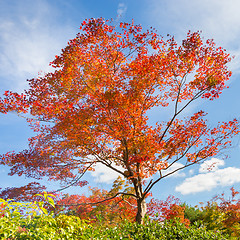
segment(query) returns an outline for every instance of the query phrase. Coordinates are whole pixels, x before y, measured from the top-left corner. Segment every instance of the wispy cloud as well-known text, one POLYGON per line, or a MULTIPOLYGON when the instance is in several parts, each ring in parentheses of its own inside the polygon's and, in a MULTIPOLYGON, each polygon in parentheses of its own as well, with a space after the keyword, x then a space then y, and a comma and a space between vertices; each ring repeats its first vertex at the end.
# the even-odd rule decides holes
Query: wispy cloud
POLYGON ((210 159, 212 160, 208 160, 204 162, 200 165, 199 172, 200 173, 206 173, 212 171, 217 171, 219 168, 219 166, 224 166, 225 163, 224 160, 219 159, 215 158, 210 159))
POLYGON ((174 189, 178 192, 179 192, 184 195, 201 192, 206 191, 210 191, 215 188, 219 186, 230 186, 236 183, 240 183, 240 168, 232 167, 228 167, 223 169, 219 169, 219 167, 224 165, 224 161, 219 159, 214 158, 200 165, 199 172, 200 173, 192 177, 187 178, 179 185, 174 189))
MULTIPOLYGON (((164 170, 162 171, 163 175, 166 175, 172 172, 173 172, 178 169, 184 166, 184 165, 180 163, 176 163, 174 164, 166 170, 164 172, 164 170)), ((186 175, 182 170, 178 170, 180 171, 177 171, 174 173, 168 176, 169 177, 185 177, 186 175)))
POLYGON ((217 44, 225 48, 232 53, 236 55, 236 57, 231 66, 234 70, 239 69, 239 65, 235 64, 239 62, 240 48, 238 42, 240 35, 240 13, 239 15, 240 4, 240 0, 227 0, 229 1, 221 0, 201 0, 203 1, 195 0, 183 0, 179 1, 171 0, 165 0, 161 1, 155 0, 150 0, 148 6, 148 15, 151 25, 158 26, 160 32, 173 34, 179 40, 184 38, 188 30, 194 31, 201 30, 205 38, 213 38, 217 44))
POLYGON ((117 12, 117 17, 116 21, 118 21, 122 18, 123 18, 127 10, 127 6, 123 3, 119 3, 118 5, 117 12))
MULTIPOLYGON (((65 46, 69 37, 73 36, 73 29, 65 25, 60 25, 55 22, 54 14, 57 12, 45 1, 26 1, 24 6, 21 1, 18 2, 10 8, 6 8, 8 11, 4 14, 0 16, 0 75, 2 84, 1 88, 9 88, 13 90, 22 90, 26 85, 26 78, 31 78, 36 77, 39 71, 49 71, 50 69, 48 65, 50 61, 52 61, 55 55, 60 53, 61 48, 65 46)), ((4 3, 1 3, 1 7, 4 7, 4 3)))
MULTIPOLYGON (((118 173, 102 164, 97 164, 96 168, 95 166, 95 171, 91 172, 92 177, 93 177, 95 182, 101 183, 105 183, 109 184, 111 183, 121 175, 118 173)), ((122 168, 118 166, 117 168, 120 170, 124 170, 122 168)), ((115 165, 114 167, 116 167, 115 165)))

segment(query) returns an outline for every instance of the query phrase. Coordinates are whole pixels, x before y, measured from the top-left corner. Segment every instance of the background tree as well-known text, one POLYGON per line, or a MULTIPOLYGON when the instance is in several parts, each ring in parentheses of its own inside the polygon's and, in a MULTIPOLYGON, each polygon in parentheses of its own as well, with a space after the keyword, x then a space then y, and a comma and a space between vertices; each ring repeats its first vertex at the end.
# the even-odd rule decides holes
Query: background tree
POLYGON ((240 193, 233 188, 231 188, 231 196, 227 200, 224 193, 220 195, 215 196, 211 201, 208 201, 206 206, 202 206, 202 211, 203 221, 209 230, 221 230, 234 238, 238 239, 240 236, 240 199, 237 199, 237 195, 240 193))
POLYGON ((136 199, 130 196, 117 196, 107 201, 102 200, 108 199, 114 196, 121 191, 127 193, 133 193, 133 188, 128 185, 120 176, 114 182, 112 187, 109 191, 96 188, 90 188, 91 192, 90 196, 87 197, 83 195, 66 195, 58 200, 55 207, 54 211, 57 213, 63 212, 69 215, 74 215, 79 217, 82 219, 87 219, 92 221, 96 224, 105 225, 109 226, 112 225, 117 225, 124 220, 129 220, 127 221, 133 222, 135 218, 136 214, 136 199), (95 204, 99 202, 102 204, 95 204), (101 221, 102 218, 105 221, 101 221))
POLYGON ((189 226, 190 222, 190 220, 189 219, 185 217, 185 206, 181 204, 180 199, 173 197, 175 196, 170 195, 165 201, 152 198, 150 201, 147 205, 148 209, 147 214, 152 218, 155 220, 161 221, 173 219, 178 219, 179 222, 183 223, 187 226, 189 226))
POLYGON ((7 200, 8 199, 14 199, 14 201, 24 202, 31 201, 40 201, 41 199, 41 197, 35 195, 38 194, 40 192, 46 191, 46 187, 45 186, 41 186, 39 183, 35 182, 33 182, 21 187, 15 187, 7 188, 1 191, 0 192, 0 198, 7 200))
POLYGON ((204 216, 204 211, 200 211, 202 210, 197 207, 199 206, 193 206, 195 207, 185 204, 187 203, 184 203, 179 206, 185 207, 184 208, 184 218, 188 219, 189 220, 191 225, 196 224, 197 224, 198 221, 199 223, 203 220, 204 216))
POLYGON ((136 221, 142 223, 146 210, 146 198, 154 185, 164 178, 177 171, 202 161, 217 154, 231 143, 230 137, 238 133, 238 120, 220 123, 214 128, 209 127, 205 118, 206 113, 199 111, 187 117, 183 113, 190 104, 198 99, 212 100, 218 98, 231 74, 226 65, 231 59, 227 53, 221 47, 217 48, 212 40, 202 41, 199 32, 188 33, 186 38, 179 47, 172 36, 166 40, 158 36, 154 29, 143 31, 141 26, 122 22, 119 26, 113 26, 111 22, 100 19, 88 19, 82 23, 80 32, 51 64, 55 68, 54 72, 29 80, 29 89, 23 94, 5 92, 5 98, 1 99, 0 106, 1 112, 15 111, 27 114, 29 123, 37 134, 29 140, 29 149, 18 153, 12 152, 1 156, 1 164, 6 164, 12 168, 10 174, 25 175, 29 177, 38 178, 46 176, 51 180, 59 180, 68 185, 84 185, 81 179, 85 172, 93 170, 97 163, 106 166, 130 181, 134 188, 134 193, 119 192, 116 196, 121 195, 133 196, 137 202, 137 210, 136 221), (164 108, 169 108, 170 116, 165 122, 161 115, 164 108), (181 161, 183 165, 173 171, 167 172, 174 164, 181 161), (152 110, 159 113, 159 120, 150 119, 152 110))

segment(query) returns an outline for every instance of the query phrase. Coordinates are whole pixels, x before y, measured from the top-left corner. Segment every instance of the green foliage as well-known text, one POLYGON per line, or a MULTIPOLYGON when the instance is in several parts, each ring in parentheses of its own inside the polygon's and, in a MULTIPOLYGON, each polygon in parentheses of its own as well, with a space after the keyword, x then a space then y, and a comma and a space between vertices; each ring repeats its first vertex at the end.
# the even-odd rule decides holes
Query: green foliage
POLYGON ((157 239, 168 240, 181 239, 181 240, 185 239, 194 240, 194 239, 199 240, 209 240, 214 239, 218 240, 220 239, 224 240, 229 238, 225 237, 224 238, 220 232, 209 231, 208 232, 204 226, 200 227, 194 226, 187 228, 184 224, 177 221, 170 220, 163 223, 156 222, 156 221, 147 220, 144 225, 140 225, 136 223, 125 222, 121 226, 113 228, 107 229, 103 232, 100 239, 124 239, 153 240, 157 239))
POLYGON ((213 239, 219 240, 220 239, 228 239, 227 237, 223 237, 220 232, 207 231, 205 227, 200 228, 193 226, 186 228, 184 224, 174 221, 167 221, 163 224, 149 220, 143 225, 127 222, 120 224, 118 227, 104 228, 99 227, 95 228, 91 225, 77 217, 73 216, 60 215, 55 218, 51 216, 40 216, 32 218, 32 219, 19 222, 13 221, 10 218, 8 222, 3 218, 1 219, 1 239, 5 239, 9 238, 14 239, 77 239, 131 239, 148 240, 161 239, 165 240, 180 239, 197 239, 204 239, 208 240, 213 239))
MULTIPOLYGON (((214 231, 207 231, 205 227, 191 226, 188 228, 183 224, 175 220, 166 221, 162 223, 148 219, 146 219, 144 224, 141 225, 127 221, 121 223, 117 226, 107 228, 103 225, 95 226, 91 225, 87 220, 82 220, 76 216, 69 216, 62 214, 54 217, 52 212, 49 214, 44 211, 40 211, 39 214, 32 214, 38 209, 39 211, 39 203, 31 203, 32 213, 27 216, 19 212, 19 206, 24 207, 24 204, 14 203, 1 200, 5 205, 4 214, 0 219, 0 239, 5 239, 35 240, 46 239, 50 240, 65 239, 126 239, 150 240, 159 239, 167 240, 178 239, 204 239, 208 240, 215 239, 229 239, 222 236, 220 232, 214 231)), ((30 205, 26 207, 29 208, 30 205)))
MULTIPOLYGON (((0 198, 1 207, 0 228, 0 239, 32 239, 36 240, 45 239, 88 239, 88 232, 91 228, 87 221, 81 220, 80 218, 73 216, 60 215, 53 218, 53 213, 48 214, 47 210, 43 206, 44 202, 25 203, 11 202, 11 200, 6 201, 0 198)), ((50 197, 48 197, 52 195, 44 193, 43 197, 50 205, 54 206, 54 203, 50 197)))
POLYGON ((54 208, 55 208, 55 204, 53 199, 52 198, 52 197, 55 198, 57 197, 52 194, 49 194, 45 192, 42 194, 36 194, 36 196, 40 196, 44 198, 46 202, 47 202, 54 208))
POLYGON ((88 232, 92 227, 85 221, 77 217, 73 216, 60 215, 54 218, 52 215, 43 215, 41 216, 37 216, 30 218, 21 219, 11 218, 4 217, 0 219, 0 239, 8 239, 6 238, 14 239, 32 239, 36 240, 45 239, 88 239, 88 232))
POLYGON ((220 210, 216 202, 208 202, 208 204, 206 206, 202 207, 203 217, 203 221, 207 228, 207 229, 214 230, 219 230, 223 231, 224 229, 224 224, 223 224, 226 218, 226 213, 221 211, 220 210))
POLYGON ((240 234, 239 211, 239 200, 237 203, 235 200, 232 202, 228 200, 227 201, 222 198, 220 203, 213 201, 208 201, 206 205, 201 207, 202 208, 187 206, 189 205, 183 204, 185 208, 185 212, 184 214, 185 218, 189 219, 192 225, 194 224, 199 226, 204 225, 207 230, 220 231, 224 234, 228 234, 230 237, 230 239, 239 239, 240 234))
MULTIPOLYGON (((46 202, 22 203, 14 202, 10 200, 6 201, 0 198, 0 239, 7 240, 7 239, 32 240, 47 240, 67 239, 71 240, 80 239, 124 239, 153 240, 158 239, 167 240, 182 239, 197 240, 232 239, 215 227, 210 230, 209 231, 210 225, 197 224, 193 224, 188 227, 176 219, 166 220, 164 222, 154 221, 146 217, 144 224, 142 225, 135 222, 125 221, 119 223, 115 226, 106 227, 104 223, 105 219, 101 216, 98 216, 98 219, 101 224, 96 225, 90 224, 89 221, 81 219, 76 216, 70 216, 62 214, 55 216, 47 211, 43 206, 47 203, 54 207, 54 202, 49 194, 44 193, 42 196, 46 202)), ((191 207, 186 207, 188 213, 193 219, 197 219, 198 215, 198 211, 194 211, 191 207)), ((216 219, 212 219, 215 214, 209 214, 204 208, 205 220, 209 219, 209 224, 216 219)), ((214 204, 209 207, 211 213, 215 211, 214 204)))
POLYGON ((189 219, 190 223, 193 224, 198 222, 202 220, 203 220, 204 216, 204 211, 202 211, 197 207, 193 207, 188 205, 184 203, 180 206, 185 207, 184 214, 184 218, 189 219))

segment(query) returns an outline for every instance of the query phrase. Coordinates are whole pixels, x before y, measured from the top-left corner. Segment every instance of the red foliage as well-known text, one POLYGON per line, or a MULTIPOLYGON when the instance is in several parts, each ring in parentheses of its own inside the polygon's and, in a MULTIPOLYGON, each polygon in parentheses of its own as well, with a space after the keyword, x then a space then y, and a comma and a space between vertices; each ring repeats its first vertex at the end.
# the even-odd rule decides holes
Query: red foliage
MULTIPOLYGON (((69 214, 73 214, 78 216, 82 219, 88 219, 95 222, 98 220, 98 216, 101 216, 104 220, 104 224, 116 224, 125 219, 131 221, 135 220, 136 211, 137 207, 135 199, 126 195, 122 196, 119 195, 113 198, 111 198, 123 188, 124 181, 119 178, 115 180, 112 189, 109 191, 105 190, 101 190, 97 188, 90 188, 92 194, 88 197, 84 195, 66 195, 59 199, 56 203, 56 207, 55 212, 57 213, 62 211, 69 214)), ((125 185, 124 192, 129 193, 133 191, 133 189, 129 188, 125 185)))
POLYGON ((232 186, 231 191, 231 197, 228 199, 225 198, 224 194, 219 195, 213 198, 213 201, 220 201, 217 206, 219 210, 220 211, 224 213, 225 213, 225 219, 223 222, 226 229, 230 230, 231 233, 232 231, 235 237, 240 237, 239 226, 240 228, 240 199, 236 199, 236 198, 239 194, 238 190, 237 192, 232 186))
POLYGON ((26 202, 42 200, 40 197, 33 195, 38 194, 43 192, 47 189, 46 188, 45 186, 41 186, 39 183, 35 182, 33 182, 21 187, 17 187, 7 188, 1 191, 0 194, 0 198, 5 199, 3 200, 12 199, 18 202, 26 202))
POLYGON ((185 207, 180 206, 181 203, 179 199, 174 197, 175 196, 170 195, 165 201, 156 199, 153 198, 148 204, 148 210, 147 214, 154 219, 161 221, 166 220, 178 218, 179 220, 187 226, 189 226, 190 222, 189 220, 184 218, 184 213, 185 207))
MULTIPOLYGON (((76 38, 72 39, 51 64, 57 70, 44 76, 28 80, 29 88, 23 95, 7 91, 4 98, 0 100, 0 112, 16 111, 22 113, 30 113, 33 119, 29 120, 30 125, 38 135, 29 139, 29 149, 18 153, 9 153, 1 155, 0 162, 11 167, 11 175, 15 174, 38 178, 46 176, 51 180, 60 180, 66 184, 85 185, 80 180, 83 174, 89 170, 93 170, 97 163, 101 163, 130 180, 134 187, 134 194, 139 203, 144 201, 152 187, 163 178, 161 170, 165 170, 173 164, 182 160, 186 167, 204 160, 217 154, 231 144, 230 138, 239 133, 238 120, 218 124, 215 128, 208 127, 204 112, 200 111, 184 119, 179 115, 194 101, 200 98, 212 100, 219 97, 231 75, 226 65, 232 60, 222 47, 216 47, 212 40, 203 41, 199 32, 188 32, 186 39, 179 46, 173 38, 165 40, 157 35, 156 31, 151 29, 144 32, 139 24, 120 23, 118 27, 101 18, 85 20, 80 27, 81 31, 76 38), (167 122, 157 122, 155 126, 149 124, 149 112, 154 108, 160 112, 162 108, 173 106, 172 114, 167 122), (151 181, 144 189, 144 181, 159 172, 161 176, 155 181, 151 181)), ((142 213, 136 218, 140 221, 142 213)))
POLYGON ((0 206, 0 218, 5 216, 5 209, 6 205, 3 203, 1 203, 0 206))

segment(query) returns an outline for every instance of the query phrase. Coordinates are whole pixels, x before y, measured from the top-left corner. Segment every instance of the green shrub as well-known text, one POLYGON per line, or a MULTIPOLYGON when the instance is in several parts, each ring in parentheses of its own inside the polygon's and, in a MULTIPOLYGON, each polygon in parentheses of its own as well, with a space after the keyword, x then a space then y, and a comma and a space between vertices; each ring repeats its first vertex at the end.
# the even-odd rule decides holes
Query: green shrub
POLYGON ((184 213, 184 217, 187 219, 189 219, 191 224, 193 224, 199 221, 202 221, 204 217, 204 212, 202 211, 197 207, 193 207, 188 205, 184 203, 184 204, 180 205, 185 208, 184 213))
MULTIPOLYGON (((206 227, 202 226, 199 227, 192 225, 188 228, 183 224, 175 220, 171 220, 163 222, 152 221, 152 220, 146 218, 145 223, 142 225, 126 221, 119 224, 118 226, 106 228, 106 225, 102 224, 94 226, 87 221, 83 220, 76 216, 69 216, 62 214, 55 216, 51 212, 50 215, 43 206, 44 202, 24 203, 11 202, 10 200, 6 201, 0 198, 0 206, 2 207, 0 210, 0 239, 39 240, 48 240, 67 239, 71 240, 82 239, 91 240, 110 239, 123 239, 152 240, 157 239, 168 240, 181 239, 181 240, 188 239, 195 240, 229 239, 228 237, 220 232, 211 230, 206 230, 206 227)), ((49 202, 45 194, 45 199, 49 202)), ((53 204, 51 200, 49 204, 53 204)))
POLYGON ((228 239, 226 235, 224 238, 220 232, 208 231, 206 229, 203 225, 202 227, 190 226, 188 229, 184 224, 177 221, 170 220, 163 223, 156 222, 149 220, 147 220, 144 225, 139 225, 136 223, 131 223, 127 222, 118 227, 107 229, 102 232, 102 238, 98 239, 126 239, 149 240, 153 240, 157 239, 168 240, 181 239, 181 240, 185 239, 194 240, 194 239, 199 240, 221 240, 228 239))

